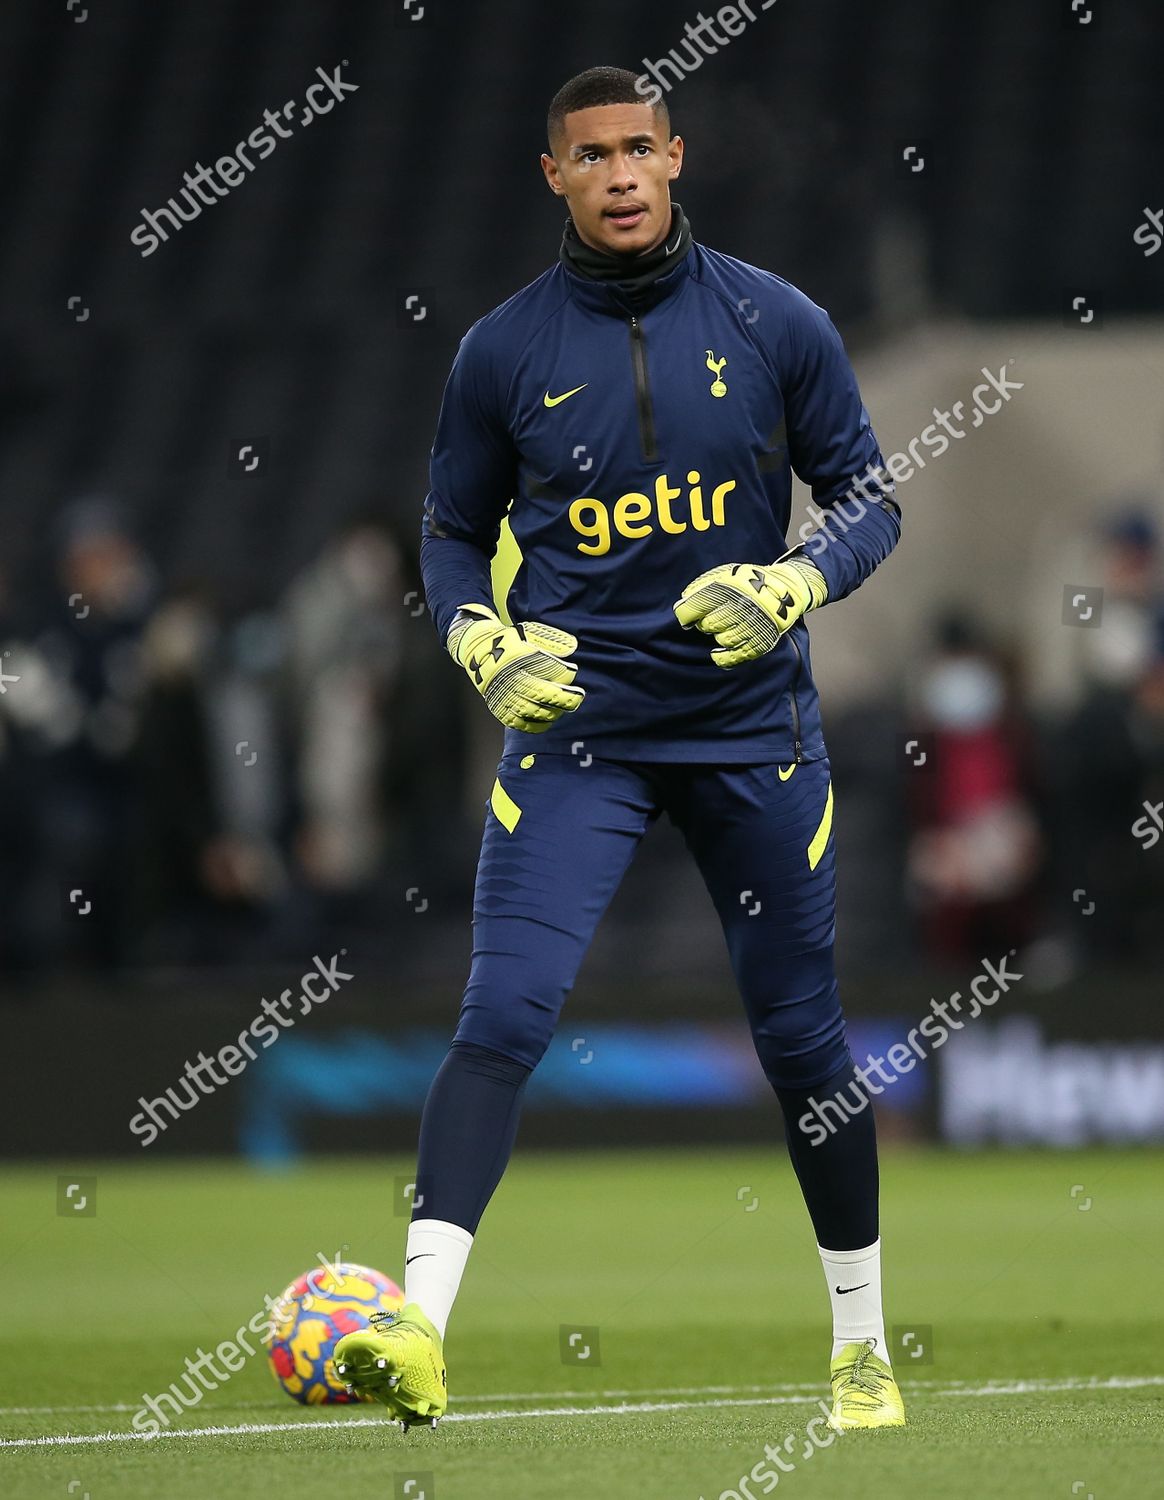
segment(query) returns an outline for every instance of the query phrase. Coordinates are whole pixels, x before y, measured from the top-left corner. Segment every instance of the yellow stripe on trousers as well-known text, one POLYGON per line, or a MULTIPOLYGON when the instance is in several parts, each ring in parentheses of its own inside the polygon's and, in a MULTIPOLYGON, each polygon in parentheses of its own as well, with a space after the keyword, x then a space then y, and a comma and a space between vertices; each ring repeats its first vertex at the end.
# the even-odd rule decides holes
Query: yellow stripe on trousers
POLYGON ((815 870, 825 850, 832 826, 833 816, 833 792, 830 777, 824 810, 820 823, 807 849, 807 857, 810 870, 815 870))
POLYGON ((490 796, 490 805, 497 818, 511 835, 522 815, 522 811, 498 780, 496 778, 490 796))

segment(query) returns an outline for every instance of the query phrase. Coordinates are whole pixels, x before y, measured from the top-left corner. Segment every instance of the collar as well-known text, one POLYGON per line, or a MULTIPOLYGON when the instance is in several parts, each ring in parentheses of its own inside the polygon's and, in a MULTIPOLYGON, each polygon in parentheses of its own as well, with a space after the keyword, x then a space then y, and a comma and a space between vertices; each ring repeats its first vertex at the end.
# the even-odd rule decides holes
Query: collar
POLYGON ((571 291, 576 299, 597 310, 622 315, 644 312, 680 287, 690 270, 690 252, 693 244, 690 225, 679 203, 672 202, 672 215, 668 233, 658 245, 641 256, 621 256, 595 249, 581 240, 570 217, 566 221, 559 258, 569 277, 571 291))

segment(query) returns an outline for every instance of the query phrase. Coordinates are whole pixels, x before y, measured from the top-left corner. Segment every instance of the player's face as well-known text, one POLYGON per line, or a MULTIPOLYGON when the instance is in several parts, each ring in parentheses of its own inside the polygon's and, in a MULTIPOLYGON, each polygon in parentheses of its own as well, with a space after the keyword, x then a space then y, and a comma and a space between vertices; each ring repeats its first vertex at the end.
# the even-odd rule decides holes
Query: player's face
POLYGON ((669 183, 679 177, 684 145, 679 135, 667 140, 661 123, 648 103, 630 103, 591 107, 565 116, 563 137, 555 143, 554 155, 542 154, 541 161, 547 181, 554 193, 565 198, 579 237, 593 248, 620 254, 636 254, 654 248, 667 234, 670 221, 669 183))

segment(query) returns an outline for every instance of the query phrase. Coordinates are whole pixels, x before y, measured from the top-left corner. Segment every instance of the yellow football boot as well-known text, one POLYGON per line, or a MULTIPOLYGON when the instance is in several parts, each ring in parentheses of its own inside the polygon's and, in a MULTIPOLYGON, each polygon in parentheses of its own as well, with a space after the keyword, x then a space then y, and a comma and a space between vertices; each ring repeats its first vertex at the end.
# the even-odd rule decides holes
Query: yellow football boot
POLYGON ((846 1344, 831 1361, 831 1377, 833 1407, 828 1426, 839 1432, 854 1430, 904 1426, 906 1421, 902 1397, 889 1365, 873 1353, 875 1340, 868 1340, 846 1344))
POLYGON ((336 1344, 334 1359, 337 1376, 358 1394, 367 1395, 389 1407, 404 1428, 424 1422, 434 1427, 447 1408, 447 1381, 442 1339, 416 1303, 410 1303, 397 1312, 373 1313, 369 1328, 346 1335, 336 1344))

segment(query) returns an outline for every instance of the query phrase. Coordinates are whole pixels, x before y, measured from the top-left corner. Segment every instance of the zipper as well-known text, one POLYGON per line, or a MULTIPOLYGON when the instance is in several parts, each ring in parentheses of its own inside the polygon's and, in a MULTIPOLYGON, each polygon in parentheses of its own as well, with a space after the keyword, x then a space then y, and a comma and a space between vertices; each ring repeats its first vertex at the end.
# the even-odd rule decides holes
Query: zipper
POLYGON ((645 351, 645 338, 637 316, 630 314, 629 319, 632 359, 640 435, 644 457, 648 461, 654 461, 658 456, 653 413, 649 385, 645 351))
POLYGON ((796 693, 796 685, 803 670, 803 657, 798 643, 790 631, 788 639, 796 655, 796 667, 792 683, 789 690, 794 742, 794 758, 796 763, 802 763, 801 721, 796 693))

